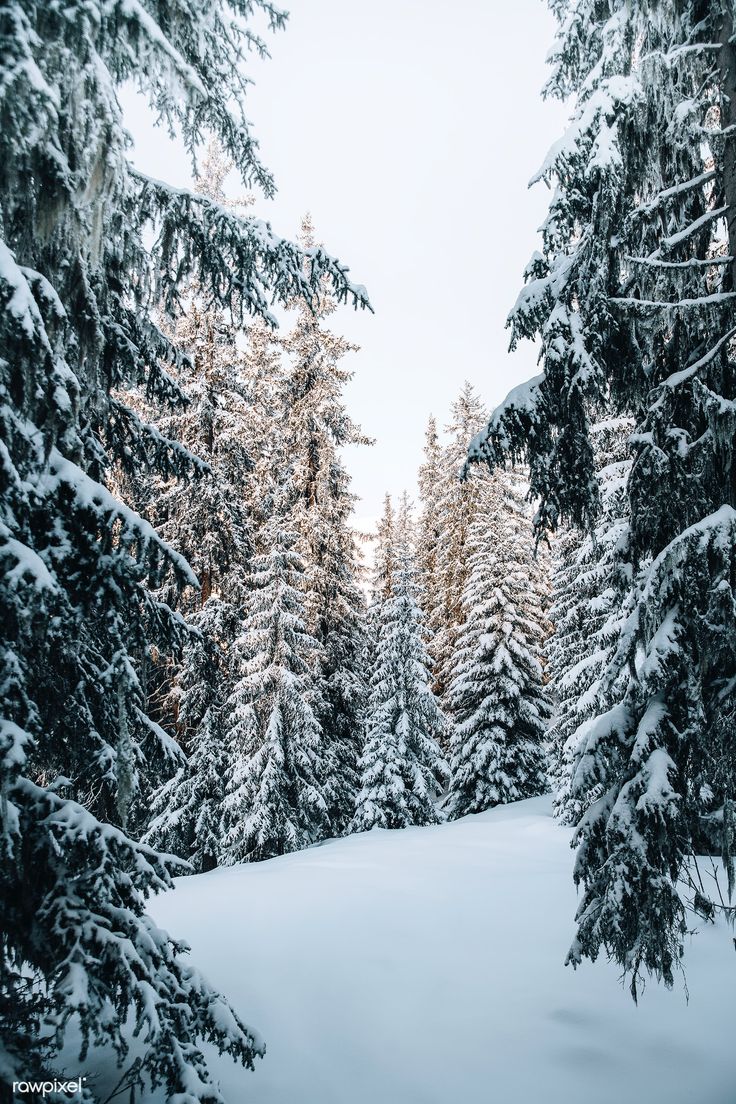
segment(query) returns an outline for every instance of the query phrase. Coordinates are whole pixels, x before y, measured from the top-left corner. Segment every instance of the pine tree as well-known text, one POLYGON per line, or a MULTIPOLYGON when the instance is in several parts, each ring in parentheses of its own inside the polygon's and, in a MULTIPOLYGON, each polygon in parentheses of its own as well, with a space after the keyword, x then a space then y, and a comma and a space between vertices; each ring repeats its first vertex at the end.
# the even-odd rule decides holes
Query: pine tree
MULTIPOLYGON (((591 427, 602 512, 593 532, 589 534, 568 526, 556 542, 556 566, 550 618, 555 628, 549 644, 551 687, 556 704, 555 718, 549 732, 550 748, 549 778, 554 792, 555 815, 565 824, 576 825, 585 811, 602 794, 597 783, 589 792, 573 793, 573 779, 578 747, 577 735, 585 721, 602 710, 602 685, 615 654, 626 613, 620 602, 627 589, 617 577, 619 541, 628 533, 626 485, 631 465, 628 455, 628 438, 634 423, 625 418, 607 418, 591 427)), ((606 699, 610 702, 616 691, 608 687, 606 699)))
POLYGON ((391 497, 385 493, 383 513, 377 524, 374 549, 371 594, 371 606, 378 606, 392 597, 397 568, 396 558, 397 548, 397 537, 396 518, 391 497))
POLYGON ((445 709, 449 711, 449 691, 457 645, 457 637, 463 617, 462 595, 468 572, 466 547, 469 527, 476 514, 480 483, 485 476, 480 472, 475 480, 461 481, 460 477, 470 440, 486 419, 487 413, 471 384, 466 381, 458 398, 452 405, 450 422, 445 428, 451 439, 442 454, 443 475, 437 509, 439 536, 437 552, 437 569, 441 609, 433 614, 433 622, 430 626, 433 632, 432 650, 434 690, 445 709))
POLYGON ((438 745, 445 721, 429 686, 428 658, 423 639, 423 629, 412 549, 411 521, 408 504, 405 499, 395 526, 388 498, 381 534, 384 540, 393 529, 393 541, 378 550, 382 553, 376 565, 376 596, 390 583, 391 597, 378 598, 378 607, 374 614, 378 635, 368 703, 366 745, 359 764, 361 785, 352 826, 353 831, 365 831, 373 827, 396 828, 437 823, 442 819, 437 802, 448 773, 438 745))
MULTIPOLYGON (((347 413, 342 394, 353 373, 341 366, 344 357, 358 348, 326 328, 325 321, 335 310, 335 302, 325 287, 316 304, 295 303, 296 322, 281 343, 286 358, 283 419, 280 433, 293 496, 289 514, 297 536, 295 548, 305 562, 305 615, 308 628, 320 644, 318 653, 323 684, 320 720, 324 735, 322 750, 329 787, 328 801, 332 834, 339 834, 347 829, 354 807, 366 685, 361 671, 365 605, 358 579, 358 551, 350 520, 356 499, 350 488, 350 478, 339 451, 346 446, 372 444, 347 413)), ((315 248, 314 230, 308 215, 302 222, 299 240, 305 249, 315 248)))
POLYGON ((318 719, 321 703, 310 654, 319 652, 320 644, 307 630, 303 599, 305 564, 295 549, 297 534, 287 529, 285 516, 277 514, 269 527, 270 551, 255 558, 249 607, 242 634, 235 646, 242 674, 226 704, 230 720, 231 774, 226 801, 226 834, 221 848, 225 862, 256 861, 303 848, 329 835, 329 809, 325 799, 326 771, 321 749, 325 737, 318 719))
POLYGON ((396 576, 396 518, 391 497, 387 492, 384 496, 383 512, 377 523, 372 540, 373 545, 368 604, 366 614, 364 652, 364 668, 366 675, 366 684, 369 692, 376 663, 381 621, 384 605, 391 597, 396 576))
POLYGON ((418 579, 421 589, 421 605, 425 615, 428 640, 428 648, 433 672, 440 662, 438 634, 444 626, 444 608, 442 584, 443 495, 445 491, 446 471, 435 418, 430 416, 425 435, 424 458, 418 474, 419 496, 422 508, 417 529, 417 567, 418 579))
POLYGON ((479 485, 476 515, 469 525, 466 542, 468 573, 461 597, 463 620, 458 635, 454 671, 449 691, 452 720, 450 782, 446 811, 451 819, 542 793, 545 788, 545 731, 551 708, 545 687, 542 651, 548 631, 541 605, 541 567, 534 557, 526 504, 514 473, 503 472, 479 485))
POLYGON ((549 93, 576 98, 566 137, 554 146, 539 175, 557 183, 544 232, 543 254, 534 256, 512 318, 513 338, 540 336, 544 374, 509 396, 471 450, 472 459, 529 456, 533 492, 541 498, 538 526, 553 527, 563 518, 593 526, 600 507, 590 429, 592 412, 612 410, 635 418, 632 469, 628 484, 629 532, 620 543, 621 608, 632 607, 602 689, 615 688, 610 707, 590 718, 579 746, 574 786, 583 795, 599 784, 602 793, 579 825, 576 880, 584 886, 571 962, 606 951, 630 974, 633 996, 644 970, 671 984, 683 950, 685 906, 678 884, 701 833, 703 817, 731 804, 729 771, 711 786, 707 809, 703 797, 711 733, 720 722, 736 687, 736 624, 733 581, 736 564, 736 484, 733 443, 736 420, 733 307, 736 294, 736 57, 733 3, 690 0, 678 5, 577 1, 552 5, 560 21, 549 93))
POLYGON ((186 401, 168 369, 183 362, 177 347, 155 323, 154 308, 175 317, 191 278, 206 286, 214 303, 271 320, 270 302, 312 296, 325 276, 333 281, 335 297, 365 303, 364 293, 347 282, 344 268, 319 248, 305 252, 278 237, 260 220, 240 218, 209 199, 148 178, 130 167, 116 88, 132 79, 167 127, 178 131, 193 154, 205 129, 215 135, 245 182, 273 190, 242 112, 248 80, 243 68, 249 48, 266 49, 242 18, 259 8, 276 27, 284 18, 264 0, 246 5, 215 2, 108 5, 95 0, 58 5, 12 0, 0 15, 2 58, 0 153, 0 378, 1 461, 0 500, 2 711, 0 734, 2 949, 0 1008, 4 1041, 3 1077, 17 1079, 52 1069, 73 1017, 83 1044, 107 1046, 125 1063, 128 1033, 135 1029, 141 1049, 132 1076, 145 1093, 154 1081, 183 1103, 221 1101, 197 1040, 204 1038, 248 1067, 263 1049, 258 1038, 180 955, 184 948, 154 926, 143 910, 149 893, 170 887, 177 864, 125 835, 141 777, 176 748, 145 712, 147 666, 154 646, 164 652, 184 642, 183 624, 155 594, 173 572, 182 586, 198 586, 189 566, 149 524, 110 493, 111 469, 149 467, 161 475, 204 474, 204 464, 140 419, 120 395, 140 385, 153 400, 176 405, 186 401))
MULTIPOLYGON (((149 707, 159 711, 158 721, 171 724, 188 759, 152 798, 144 841, 185 858, 196 872, 216 865, 229 765, 225 703, 233 688, 228 654, 242 629, 243 601, 258 527, 263 523, 268 496, 263 493, 274 477, 264 464, 272 459, 277 394, 283 379, 275 337, 261 320, 248 327, 245 348, 226 310, 214 302, 196 279, 190 284, 183 312, 172 329, 172 337, 187 356, 176 377, 190 401, 183 410, 161 414, 135 394, 132 399, 161 433, 179 440, 206 462, 209 471, 198 480, 185 482, 137 473, 126 492, 172 547, 186 556, 202 586, 179 593, 169 584, 159 596, 182 614, 197 634, 184 650, 178 667, 160 659, 149 707)), ((232 167, 212 142, 194 180, 199 192, 212 201, 234 210, 240 206, 224 196, 223 183, 232 167)))
POLYGON ((243 626, 238 605, 210 595, 203 607, 188 619, 196 633, 184 648, 180 673, 170 694, 177 700, 177 729, 179 740, 187 752, 186 762, 158 789, 151 803, 150 819, 142 842, 186 859, 194 871, 207 871, 219 864, 227 781, 230 773, 229 731, 225 706, 232 687, 231 666, 223 642, 231 646, 243 626))
MULTIPOLYGON (((230 590, 229 581, 243 574, 253 549, 249 505, 254 494, 250 486, 255 454, 261 444, 253 432, 255 416, 249 377, 250 364, 241 350, 231 310, 217 302, 208 286, 196 277, 181 291, 182 311, 169 331, 173 343, 186 355, 174 377, 189 401, 183 408, 161 411, 139 394, 126 396, 165 437, 176 439, 207 464, 208 471, 197 481, 134 473, 133 504, 141 509, 167 542, 185 556, 200 581, 200 591, 177 595, 173 590, 162 596, 188 614, 204 606, 212 593, 221 597, 230 590)), ((225 199, 223 183, 233 166, 211 142, 195 176, 196 190, 209 201, 235 213, 240 206, 225 199)), ((276 357, 271 356, 269 366, 275 365, 276 357)))

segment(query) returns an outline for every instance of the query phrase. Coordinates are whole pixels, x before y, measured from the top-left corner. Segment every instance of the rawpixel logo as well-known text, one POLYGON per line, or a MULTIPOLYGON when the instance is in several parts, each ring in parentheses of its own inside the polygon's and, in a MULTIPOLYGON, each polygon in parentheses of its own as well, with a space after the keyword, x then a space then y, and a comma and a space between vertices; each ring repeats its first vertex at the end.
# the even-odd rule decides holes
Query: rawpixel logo
POLYGON ((25 1081, 13 1082, 13 1092, 22 1095, 32 1095, 34 1099, 39 1096, 44 1100, 49 1093, 61 1093, 71 1098, 78 1096, 87 1077, 81 1077, 76 1079, 61 1081, 57 1079, 50 1081, 25 1081))

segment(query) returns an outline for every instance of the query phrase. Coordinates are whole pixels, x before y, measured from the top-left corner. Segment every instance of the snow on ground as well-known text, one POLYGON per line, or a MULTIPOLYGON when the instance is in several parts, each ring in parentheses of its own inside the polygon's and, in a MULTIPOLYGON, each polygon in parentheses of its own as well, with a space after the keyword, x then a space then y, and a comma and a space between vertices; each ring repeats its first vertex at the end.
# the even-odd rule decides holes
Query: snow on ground
POLYGON ((686 962, 689 1005, 681 986, 670 992, 650 983, 636 1008, 613 967, 602 961, 575 971, 562 965, 572 933, 576 894, 571 882, 570 833, 551 820, 549 800, 542 797, 438 827, 395 831, 376 830, 263 863, 229 868, 178 881, 176 890, 151 903, 155 920, 192 944, 192 959, 267 1039, 267 1055, 252 1074, 219 1057, 214 1064, 231 1104, 565 1104, 735 1104, 736 1056, 732 1042, 736 1011, 736 957, 730 931, 724 926, 702 930, 690 940, 686 962))

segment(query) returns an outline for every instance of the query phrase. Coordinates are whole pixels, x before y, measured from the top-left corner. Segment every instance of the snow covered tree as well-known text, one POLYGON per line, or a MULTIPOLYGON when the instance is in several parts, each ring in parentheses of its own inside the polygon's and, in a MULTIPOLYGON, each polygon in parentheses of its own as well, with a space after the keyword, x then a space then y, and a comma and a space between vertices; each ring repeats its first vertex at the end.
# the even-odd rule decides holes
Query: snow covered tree
MULTIPOLYGON (((168 439, 174 438, 205 462, 209 470, 198 480, 183 481, 172 476, 133 473, 130 499, 155 526, 165 540, 184 555, 200 581, 200 590, 179 595, 173 590, 162 596, 188 613, 200 609, 213 593, 220 596, 229 589, 228 580, 244 572, 253 547, 248 505, 254 496, 250 478, 259 444, 252 427, 259 411, 254 411, 249 378, 250 364, 238 344, 238 333, 229 307, 218 302, 207 285, 195 278, 180 292, 181 312, 172 326, 166 327, 174 344, 185 356, 172 374, 189 401, 175 410, 162 410, 138 392, 124 396, 168 439)), ((222 185, 232 167, 215 144, 211 142, 195 176, 196 190, 213 203, 235 212, 238 207, 226 199, 222 185)), ((275 370, 278 358, 275 351, 268 362, 275 370)))
POLYGON ((392 597, 396 574, 396 516, 390 495, 384 494, 383 512, 377 523, 372 540, 373 548, 369 590, 368 606, 366 612, 364 654, 364 668, 368 690, 371 684, 372 673, 377 660, 377 650, 383 606, 392 597))
POLYGON ((353 831, 364 831, 374 827, 394 828, 438 823, 442 818, 436 802, 447 779, 447 769, 438 744, 445 722, 429 685, 428 658, 423 638, 423 628, 413 556, 410 511, 405 499, 394 526, 389 500, 383 528, 384 540, 388 522, 395 536, 376 567, 377 583, 386 575, 386 563, 391 564, 391 597, 380 599, 374 614, 378 635, 368 703, 366 741, 359 764, 361 784, 352 826, 353 831))
MULTIPOLYGON (((629 418, 608 418, 595 423, 591 428, 602 512, 591 534, 568 525, 554 544, 556 564, 550 618, 555 628, 548 647, 551 687, 556 705, 554 721, 549 731, 549 776, 554 795, 555 814, 563 823, 574 825, 601 792, 598 784, 588 793, 573 793, 573 778, 577 755, 576 735, 584 721, 602 710, 602 687, 618 645, 627 610, 621 604, 629 592, 625 580, 618 580, 620 539, 626 539, 628 529, 626 485, 631 466, 627 441, 634 425, 629 418)), ((607 687, 607 700, 615 696, 616 687, 607 687)))
POLYGON ((417 528, 417 571, 421 592, 421 604, 425 615, 428 638, 428 649, 433 669, 440 663, 435 648, 438 633, 444 625, 444 605, 442 591, 442 580, 443 494, 446 489, 446 469, 435 417, 430 415, 426 431, 423 462, 418 472, 418 481, 421 510, 417 528))
POLYGON ((377 524, 374 548, 371 593, 372 605, 378 605, 392 597, 397 568, 396 559, 397 541, 396 518, 390 494, 385 494, 383 513, 377 524))
POLYGON ((176 734, 187 756, 174 775, 158 789, 152 801, 149 822, 142 842, 186 859, 195 871, 205 871, 216 867, 220 855, 227 781, 230 773, 230 739, 225 706, 232 687, 231 663, 222 642, 233 643, 242 627, 239 605, 210 595, 203 607, 188 619, 195 633, 184 648, 181 669, 171 694, 177 701, 176 734))
POLYGON ((540 563, 535 559, 527 506, 516 473, 503 472, 479 484, 476 513, 468 528, 465 545, 468 572, 461 598, 463 618, 458 634, 449 700, 453 725, 450 744, 450 784, 445 810, 451 819, 542 793, 545 788, 545 732, 551 709, 544 683, 542 652, 549 631, 541 606, 542 581, 540 563))
MULTIPOLYGON (((350 375, 338 363, 353 347, 324 328, 323 319, 335 310, 325 286, 310 306, 290 302, 298 321, 284 337, 269 334, 261 324, 249 327, 246 344, 241 349, 223 312, 207 309, 196 286, 181 328, 181 343, 192 355, 191 406, 178 436, 208 461, 210 494, 174 483, 154 500, 166 521, 162 531, 192 559, 209 582, 210 598, 189 618, 204 636, 205 651, 217 662, 200 663, 195 650, 188 650, 173 696, 181 705, 176 730, 191 753, 187 766, 163 787, 155 806, 155 818, 147 838, 184 856, 198 868, 224 850, 216 838, 227 789, 245 790, 230 777, 242 773, 243 743, 253 753, 252 741, 243 731, 234 738, 235 747, 228 752, 225 730, 242 712, 243 685, 230 658, 242 645, 243 586, 258 585, 249 576, 253 544, 267 556, 280 526, 295 533, 294 550, 303 563, 298 585, 302 588, 306 631, 294 645, 310 644, 301 659, 313 671, 315 706, 320 727, 320 774, 331 817, 322 832, 337 834, 345 829, 354 808, 364 689, 360 662, 363 645, 363 600, 356 581, 357 553, 348 519, 354 499, 349 490, 349 477, 337 452, 340 445, 364 440, 345 412, 340 393, 350 375), (207 700, 209 706, 188 711, 190 733, 184 730, 181 712, 190 698, 207 700), (206 848, 202 838, 205 819, 214 836, 206 848), (194 715, 205 728, 201 736, 190 720, 194 715), (234 513, 242 521, 237 528, 230 519, 234 513)), ((203 167, 211 198, 225 204, 221 188, 228 164, 210 153, 203 167)), ((304 220, 299 240, 305 249, 315 248, 310 221, 304 220)), ((275 853, 298 846, 299 835, 272 844, 275 853)), ((254 854, 263 858, 270 846, 262 840, 254 854)), ((244 843, 237 854, 251 854, 244 843)))
MULTIPOLYGON (((361 668, 365 606, 358 580, 359 554, 350 520, 356 499, 350 488, 350 477, 340 453, 345 446, 372 444, 347 414, 342 393, 353 374, 342 365, 343 357, 358 348, 326 328, 325 321, 335 310, 335 302, 326 287, 315 303, 295 302, 296 322, 281 342, 285 357, 284 407, 280 434, 293 500, 289 505, 291 523, 298 537, 295 549, 304 559, 305 611, 307 627, 321 645, 317 655, 324 684, 320 717, 329 786, 328 801, 333 834, 345 832, 354 808, 366 686, 361 668)), ((306 250, 316 247, 311 219, 305 216, 298 239, 306 250)))
POLYGON ((282 438, 286 377, 280 334, 276 332, 261 319, 255 319, 245 330, 246 339, 241 352, 243 369, 247 382, 248 408, 248 422, 247 435, 250 441, 253 466, 246 483, 240 490, 248 502, 248 517, 253 531, 253 551, 263 551, 263 542, 259 537, 282 500, 282 488, 286 467, 283 463, 284 452, 282 438))
MULTIPOLYGON (((175 438, 207 463, 207 473, 197 480, 185 481, 137 472, 124 487, 131 503, 141 509, 168 543, 182 553, 196 572, 202 589, 178 591, 168 582, 159 597, 182 612, 197 636, 185 647, 178 665, 161 656, 153 679, 149 676, 149 705, 160 722, 170 724, 188 759, 153 797, 144 841, 187 859, 197 871, 216 865, 228 769, 225 703, 233 688, 228 655, 242 628, 242 606, 257 529, 263 522, 273 475, 267 465, 272 459, 277 396, 283 388, 280 351, 270 329, 259 319, 247 328, 245 345, 227 313, 195 279, 190 283, 181 315, 172 328, 172 338, 187 356, 175 374, 189 401, 183 409, 161 412, 134 393, 130 398, 165 437, 175 438)), ((222 185, 232 166, 212 142, 194 180, 200 194, 234 211, 240 205, 226 198, 222 185)))
POLYGON ((445 428, 451 439, 442 451, 442 476, 438 497, 426 500, 426 508, 436 507, 439 536, 436 552, 439 606, 430 611, 430 628, 432 632, 431 652, 433 663, 434 691, 446 709, 449 702, 449 689, 456 651, 458 630, 463 619, 462 596, 468 570, 466 545, 469 526, 476 513, 480 483, 486 476, 481 472, 475 480, 461 481, 460 476, 467 454, 468 444, 486 419, 487 413, 471 384, 466 381, 457 400, 452 404, 450 422, 445 428))
MULTIPOLYGON (((611 411, 634 417, 633 463, 628 485, 629 532, 619 545, 624 580, 632 607, 602 689, 619 686, 609 707, 588 719, 579 739, 574 788, 583 794, 600 785, 601 795, 580 821, 575 878, 584 886, 571 962, 606 951, 630 974, 633 995, 643 970, 671 983, 683 949, 685 910, 678 883, 701 831, 703 806, 705 748, 736 687, 736 624, 733 580, 736 567, 734 305, 736 298, 736 62, 733 4, 728 0, 653 5, 621 0, 603 6, 592 0, 554 0, 560 24, 548 92, 575 100, 566 136, 555 144, 539 175, 556 183, 541 254, 534 256, 512 317, 513 339, 540 337, 544 373, 508 397, 471 448, 472 459, 530 458, 532 491, 541 498, 538 527, 554 527, 561 518, 592 526, 601 508, 589 425, 593 411, 611 411)), ((716 805, 730 800, 721 783, 709 788, 716 805)))
POLYGON ((181 585, 198 586, 188 564, 145 521, 110 492, 111 469, 148 467, 163 475, 204 474, 203 463, 143 421, 119 395, 138 385, 155 401, 177 405, 186 401, 168 369, 182 361, 175 343, 155 324, 155 308, 175 317, 190 281, 196 278, 216 303, 271 320, 270 303, 313 296, 327 276, 337 299, 365 303, 364 291, 348 284, 345 268, 320 249, 303 250, 277 237, 263 221, 241 218, 205 197, 148 178, 131 167, 115 88, 133 81, 165 126, 180 133, 193 155, 207 129, 217 138, 245 182, 273 190, 243 113, 248 77, 243 68, 249 48, 265 49, 246 19, 259 9, 275 27, 284 17, 266 1, 189 0, 118 4, 73 0, 63 5, 11 0, 0 13, 3 77, 0 83, 0 438, 0 650, 2 657, 0 737, 2 957, 0 992, 3 1079, 13 1080, 51 1070, 73 1018, 85 1053, 89 1044, 107 1047, 123 1065, 131 1031, 139 1037, 134 1079, 145 1093, 154 1081, 181 1104, 221 1101, 198 1041, 204 1039, 249 1067, 263 1048, 258 1038, 181 956, 185 948, 153 925, 144 912, 147 896, 170 885, 178 864, 128 837, 124 829, 144 771, 178 752, 145 711, 147 667, 154 647, 163 653, 184 641, 183 622, 154 594, 173 573, 181 585))
POLYGON ((324 734, 318 719, 320 682, 315 680, 311 656, 320 651, 320 643, 307 630, 303 599, 305 564, 295 549, 298 536, 286 527, 283 515, 277 514, 269 529, 269 552, 255 558, 247 613, 242 634, 234 646, 242 673, 227 703, 231 748, 231 770, 226 801, 226 831, 221 850, 225 862, 257 861, 303 848, 329 835, 329 810, 325 797, 328 769, 323 752, 324 734))

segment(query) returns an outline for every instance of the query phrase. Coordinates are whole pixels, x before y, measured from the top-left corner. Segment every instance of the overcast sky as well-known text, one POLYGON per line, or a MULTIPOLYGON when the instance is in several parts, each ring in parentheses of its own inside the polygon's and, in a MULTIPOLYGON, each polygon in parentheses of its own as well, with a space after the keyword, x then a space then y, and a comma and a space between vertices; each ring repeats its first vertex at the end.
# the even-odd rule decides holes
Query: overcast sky
MULTIPOLYGON (((543 0, 456 0, 451 4, 425 0, 283 0, 291 13, 286 30, 270 37, 271 60, 253 62, 248 112, 260 141, 262 158, 274 173, 279 191, 274 201, 259 199, 253 211, 284 236, 294 236, 303 212, 311 212, 318 235, 330 252, 350 264, 352 279, 367 286, 376 315, 341 308, 330 324, 362 347, 350 360, 356 375, 346 394, 351 414, 376 441, 374 448, 350 449, 346 457, 361 501, 356 512, 361 528, 378 514, 384 492, 414 491, 427 417, 433 412, 442 425, 464 379, 468 377, 491 407, 515 384, 535 373, 536 351, 530 346, 509 355, 505 318, 518 293, 525 264, 538 244, 537 232, 550 196, 543 184, 527 190, 527 182, 564 126, 565 108, 540 99, 555 24, 543 0)), ((124 97, 126 119, 136 141, 134 160, 142 170, 181 186, 190 183, 190 172, 184 152, 154 129, 132 97, 124 97)))

